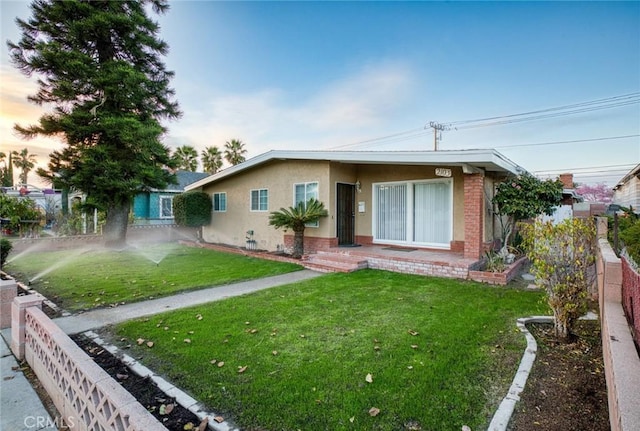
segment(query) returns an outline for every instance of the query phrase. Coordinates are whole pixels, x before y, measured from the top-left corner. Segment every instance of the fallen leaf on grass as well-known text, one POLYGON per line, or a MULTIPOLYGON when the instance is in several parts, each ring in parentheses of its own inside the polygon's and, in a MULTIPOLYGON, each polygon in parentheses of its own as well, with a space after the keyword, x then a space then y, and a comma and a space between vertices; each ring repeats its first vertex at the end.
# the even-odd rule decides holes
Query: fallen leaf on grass
POLYGON ((371 374, 369 373, 368 373, 365 378, 365 379, 368 383, 372 383, 373 382, 373 378, 371 374))
POLYGON ((413 349, 417 349, 418 347, 418 345, 411 345, 412 350, 413 349))
POLYGON ((243 373, 245 370, 246 372, 246 370, 248 366, 241 366, 240 368, 239 366, 238 373, 243 373))
POLYGON ((150 341, 146 343, 147 347, 150 348, 154 346, 154 342, 150 341))
POLYGON ((183 340, 184 342, 188 344, 189 343, 191 343, 191 339, 187 338, 183 340))
POLYGON ((197 314, 196 317, 197 320, 202 320, 203 318, 203 316, 201 314, 197 314))
POLYGON ((225 363, 223 362, 225 361, 221 361, 217 363, 218 368, 219 367, 223 367, 225 363))
POLYGON ((409 330, 408 333, 413 336, 417 336, 419 333, 417 331, 413 330, 409 330))
POLYGON ((142 345, 145 341, 144 339, 140 338, 139 337, 136 341, 138 345, 142 345))
POLYGON ((279 353, 275 350, 271 352, 273 353, 272 354, 275 356, 279 353))
POLYGON ((349 422, 352 423, 355 421, 355 417, 353 416, 349 418, 349 422))
POLYGON ((369 411, 369 415, 373 417, 377 416, 380 412, 380 409, 375 407, 372 407, 369 411))

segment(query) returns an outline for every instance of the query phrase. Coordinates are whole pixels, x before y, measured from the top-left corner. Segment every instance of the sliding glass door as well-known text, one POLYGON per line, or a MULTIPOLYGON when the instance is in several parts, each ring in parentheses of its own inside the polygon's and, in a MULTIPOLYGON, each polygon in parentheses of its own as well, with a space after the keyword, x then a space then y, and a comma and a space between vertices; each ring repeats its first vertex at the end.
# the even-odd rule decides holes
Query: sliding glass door
POLYGON ((451 179, 445 180, 429 180, 379 184, 374 185, 374 240, 381 242, 402 243, 448 248, 452 239, 453 210, 452 199, 452 184, 451 179))

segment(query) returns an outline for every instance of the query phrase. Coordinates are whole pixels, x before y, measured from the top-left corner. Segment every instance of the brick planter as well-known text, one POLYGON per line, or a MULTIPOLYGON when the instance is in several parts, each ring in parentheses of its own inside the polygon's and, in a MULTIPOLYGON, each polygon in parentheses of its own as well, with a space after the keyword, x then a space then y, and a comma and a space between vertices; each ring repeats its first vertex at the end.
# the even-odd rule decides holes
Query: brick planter
POLYGON ((517 276, 521 268, 527 261, 526 257, 520 257, 511 264, 502 272, 493 272, 478 270, 469 270, 469 274, 468 278, 475 281, 497 285, 506 285, 517 276))

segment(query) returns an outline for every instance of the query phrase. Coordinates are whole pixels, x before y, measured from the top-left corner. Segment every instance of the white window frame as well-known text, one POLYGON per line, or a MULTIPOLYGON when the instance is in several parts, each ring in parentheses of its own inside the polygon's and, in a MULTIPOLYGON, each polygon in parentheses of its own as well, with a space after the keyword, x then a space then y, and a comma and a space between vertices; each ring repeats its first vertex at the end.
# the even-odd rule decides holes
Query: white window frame
MULTIPOLYGON (((298 201, 296 201, 296 188, 303 185, 305 188, 305 200, 304 198, 305 205, 308 200, 312 198, 319 199, 319 181, 310 181, 306 182, 293 183, 293 207, 296 207, 298 205, 298 201), (315 196, 308 196, 307 186, 315 184, 316 188, 315 196)), ((314 228, 319 228, 319 220, 313 223, 309 223, 304 226, 314 228)))
POLYGON ((250 212, 267 212, 269 209, 269 192, 267 188, 262 188, 258 189, 251 189, 249 198, 250 202, 249 204, 250 212), (264 208, 261 208, 261 194, 263 191, 266 195, 266 204, 264 208), (257 204, 258 204, 257 208, 254 208, 253 203, 254 205, 253 196, 254 192, 257 193, 257 204))
MULTIPOLYGON (((226 212, 227 210, 227 193, 225 192, 216 192, 212 194, 212 200, 213 212, 226 212), (220 196, 224 196, 224 208, 220 208, 220 204, 218 209, 216 209, 216 195, 220 197, 220 196)), ((218 197, 218 202, 219 204, 220 200, 218 197)))
POLYGON ((373 242, 381 244, 412 245, 427 246, 433 248, 450 249, 450 241, 453 240, 453 178, 440 179, 423 179, 403 181, 372 183, 372 228, 373 242), (447 235, 449 239, 449 243, 437 243, 417 242, 413 240, 414 236, 414 217, 415 213, 414 202, 414 185, 425 183, 446 183, 449 187, 449 206, 448 210, 451 218, 447 235), (376 190, 380 186, 388 186, 400 185, 406 185, 407 189, 406 216, 406 229, 405 240, 390 240, 377 238, 378 217, 377 208, 378 203, 376 190))
POLYGON ((159 197, 159 218, 164 219, 170 219, 174 218, 173 211, 173 196, 166 195, 162 195, 160 196, 159 197), (168 200, 170 202, 170 206, 169 207, 170 211, 170 215, 168 216, 163 215, 163 202, 168 200))

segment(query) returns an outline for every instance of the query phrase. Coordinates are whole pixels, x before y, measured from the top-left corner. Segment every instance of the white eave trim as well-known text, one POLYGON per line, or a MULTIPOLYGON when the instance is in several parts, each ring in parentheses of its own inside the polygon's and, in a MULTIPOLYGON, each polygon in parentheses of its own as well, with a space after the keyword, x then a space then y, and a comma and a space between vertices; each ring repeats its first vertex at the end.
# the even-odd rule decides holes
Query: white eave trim
POLYGON ((495 171, 518 175, 527 171, 493 149, 477 149, 475 150, 428 151, 302 151, 272 150, 252 158, 240 164, 230 167, 210 176, 188 185, 185 190, 193 190, 272 160, 323 160, 341 163, 362 164, 426 165, 470 166, 476 169, 484 171, 484 167, 488 165, 495 171))

